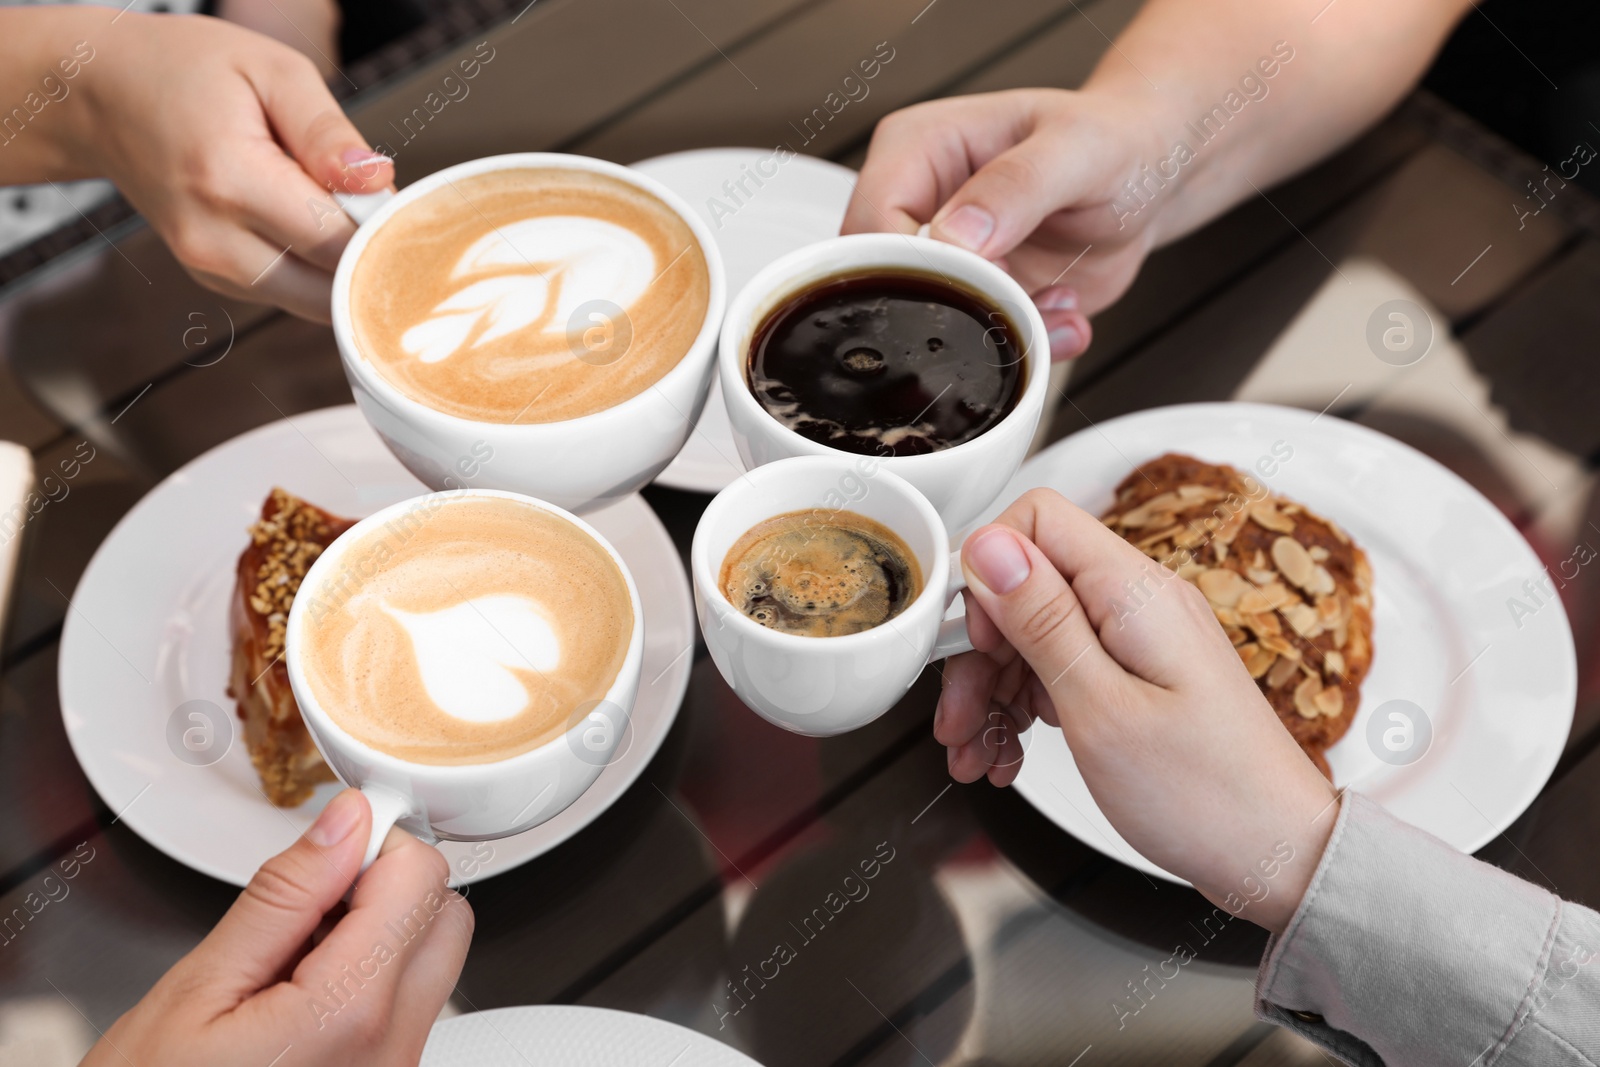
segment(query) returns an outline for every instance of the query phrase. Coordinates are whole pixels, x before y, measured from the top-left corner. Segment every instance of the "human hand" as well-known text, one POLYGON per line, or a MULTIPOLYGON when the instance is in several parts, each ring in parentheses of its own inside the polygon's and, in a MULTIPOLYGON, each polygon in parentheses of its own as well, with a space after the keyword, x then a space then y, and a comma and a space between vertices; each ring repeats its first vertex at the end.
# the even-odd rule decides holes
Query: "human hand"
POLYGON ((930 236, 964 247, 1004 266, 1034 298, 1047 327, 1054 359, 1074 358, 1083 352, 1092 337, 1087 317, 1108 306, 1127 289, 1152 244, 1153 209, 1130 215, 1113 210, 1112 199, 1129 197, 1122 184, 1136 177, 1142 158, 1159 158, 1146 105, 1108 94, 1031 89, 934 100, 890 114, 878 124, 843 225, 844 233, 885 231, 911 233, 931 221, 930 236))
POLYGON ((329 192, 372 192, 393 186, 393 163, 370 148, 337 105, 310 59, 270 39, 213 18, 125 13, 115 27, 115 38, 102 33, 95 60, 82 68, 89 107, 76 133, 75 155, 89 162, 88 172, 112 179, 201 285, 246 301, 271 303, 314 321, 330 322, 332 272, 355 227, 332 202, 329 192))
POLYGON ((380 855, 356 885, 348 911, 319 939, 314 937, 357 876, 370 829, 370 808, 361 793, 348 789, 333 800, 301 840, 266 862, 212 932, 190 953, 177 962, 136 1006, 115 1023, 84 1059, 85 1067, 120 1067, 128 1063, 184 1067, 227 1063, 352 1067, 417 1063, 429 1030, 459 976, 471 938, 474 916, 463 898, 445 887, 449 867, 439 851, 393 829, 380 855))
POLYGON ((1290 736, 1247 672, 1199 590, 1148 558, 1098 521, 1051 490, 1033 490, 967 539, 962 551, 968 630, 976 651, 948 661, 934 727, 935 739, 948 747, 951 776, 966 783, 987 775, 996 786, 1014 781, 1024 755, 1017 735, 1035 719, 1062 730, 1091 795, 1118 833, 1147 859, 1186 879, 1218 905, 1250 899, 1248 919, 1281 932, 1303 897, 1337 815, 1336 793, 1290 736), (1264 876, 1272 879, 1266 895, 1256 898, 1264 876))

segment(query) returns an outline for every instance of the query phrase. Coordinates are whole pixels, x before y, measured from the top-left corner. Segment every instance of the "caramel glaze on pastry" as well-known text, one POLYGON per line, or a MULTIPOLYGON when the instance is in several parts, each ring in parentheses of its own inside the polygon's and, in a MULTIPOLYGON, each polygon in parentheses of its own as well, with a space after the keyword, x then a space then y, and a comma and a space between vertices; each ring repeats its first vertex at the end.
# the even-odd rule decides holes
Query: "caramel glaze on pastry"
POLYGON ((1230 467, 1171 452, 1141 465, 1117 486, 1114 506, 1101 518, 1107 526, 1202 591, 1246 667, 1290 733, 1325 776, 1331 776, 1324 754, 1348 729, 1359 705, 1360 687, 1372 663, 1372 574, 1366 555, 1337 525, 1267 490, 1257 479, 1230 467))
POLYGON ((316 784, 334 779, 306 729, 293 695, 283 655, 288 611, 304 575, 326 546, 355 523, 329 513, 275 487, 264 502, 259 520, 250 529, 251 542, 239 558, 230 614, 233 653, 228 694, 235 700, 247 747, 267 798, 277 806, 297 806, 310 797, 316 784))

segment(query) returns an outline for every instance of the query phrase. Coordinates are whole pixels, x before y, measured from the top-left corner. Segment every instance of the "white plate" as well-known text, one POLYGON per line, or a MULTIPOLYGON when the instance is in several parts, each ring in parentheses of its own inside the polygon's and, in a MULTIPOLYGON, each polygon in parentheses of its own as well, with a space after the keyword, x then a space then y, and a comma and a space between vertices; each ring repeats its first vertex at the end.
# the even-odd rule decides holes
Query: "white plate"
POLYGON ((572 1006, 526 1006, 502 1008, 459 1016, 434 1025, 423 1051, 419 1067, 607 1067, 651 1067, 761 1067, 753 1059, 704 1034, 653 1017, 608 1009, 572 1006))
MULTIPOLYGON (((63 634, 58 673, 62 714, 75 755, 107 806, 154 847, 203 873, 242 887, 265 859, 289 846, 341 786, 328 782, 300 807, 280 810, 265 800, 242 739, 233 701, 225 691, 231 655, 227 615, 236 561, 267 492, 276 484, 337 514, 358 518, 426 490, 389 452, 351 404, 295 416, 248 432, 202 455, 165 479, 128 513, 100 546, 76 589, 63 634), (234 734, 224 756, 204 767, 178 760, 168 742, 168 720, 181 703, 210 700, 234 734)), ((630 727, 618 747, 623 754, 574 805, 549 822, 510 839, 474 844, 447 842, 441 846, 459 886, 508 870, 559 845, 606 810, 637 779, 673 723, 688 683, 695 634, 690 589, 675 547, 649 506, 636 495, 586 517, 620 552, 634 575, 645 613, 646 641, 641 690, 630 727)))
MULTIPOLYGON (((1010 502, 1030 488, 1048 486, 1097 515, 1111 503, 1113 488, 1137 465, 1171 450, 1249 470, 1280 441, 1294 451, 1263 484, 1340 523, 1368 553, 1374 575, 1374 659, 1351 730, 1327 754, 1336 785, 1355 787, 1400 818, 1469 853, 1481 848, 1513 822, 1543 788, 1569 737, 1576 695, 1576 658, 1568 620, 1558 598, 1517 622, 1507 607, 1508 598, 1525 598, 1523 582, 1543 575, 1543 564, 1508 520, 1472 486, 1430 458, 1392 438, 1335 417, 1270 404, 1212 403, 1166 407, 1126 415, 1077 432, 1027 461, 999 499, 1010 502), (1432 745, 1412 764, 1394 767, 1380 760, 1365 738, 1373 709, 1393 699, 1407 699, 1422 708, 1432 724, 1432 745)), ((1047 817, 1087 845, 1150 874, 1180 882, 1135 852, 1111 826, 1090 796, 1059 730, 1029 730, 1017 790, 1047 817)))
MULTIPOLYGON (((729 304, 755 273, 786 253, 838 234, 855 183, 855 171, 811 156, 795 155, 779 165, 773 149, 726 148, 688 151, 656 157, 633 164, 634 168, 660 181, 691 204, 711 228, 725 265, 729 304), (744 180, 744 190, 723 187, 744 180), (761 175, 776 168, 773 177, 761 175)), ((702 418, 681 452, 655 481, 669 487, 715 494, 743 473, 715 376, 702 418)))

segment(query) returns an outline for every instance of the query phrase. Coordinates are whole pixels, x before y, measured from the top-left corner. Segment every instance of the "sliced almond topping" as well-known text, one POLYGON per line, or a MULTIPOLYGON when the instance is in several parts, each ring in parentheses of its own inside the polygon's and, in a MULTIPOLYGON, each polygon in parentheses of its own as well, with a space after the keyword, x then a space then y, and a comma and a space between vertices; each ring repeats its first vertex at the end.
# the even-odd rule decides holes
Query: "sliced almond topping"
MULTIPOLYGON (((1201 564, 1191 561, 1177 563, 1175 569, 1179 577, 1192 582, 1197 580, 1199 576, 1208 572, 1208 568, 1201 564)), ((1173 565, 1169 562, 1169 566, 1173 565)))
POLYGON ((1185 528, 1180 525, 1170 525, 1157 532, 1142 536, 1135 543, 1139 548, 1143 549, 1150 545, 1173 537, 1181 533, 1185 528))
POLYGON ((1251 565, 1252 568, 1265 571, 1269 569, 1270 565, 1266 555, 1262 549, 1257 548, 1254 555, 1251 565))
POLYGON ((1228 555, 1229 547, 1229 543, 1218 539, 1214 539, 1211 544, 1215 558, 1218 563, 1225 561, 1228 555))
POLYGON ((1269 670, 1278 655, 1268 651, 1260 645, 1240 645, 1236 650, 1239 658, 1245 660, 1245 669, 1250 672, 1250 678, 1258 678, 1269 670), (1246 648, 1250 649, 1250 653, 1245 653, 1246 648))
POLYGON ((1297 662, 1302 658, 1299 648, 1281 635, 1264 634, 1259 637, 1258 643, 1263 647, 1291 661, 1297 662))
POLYGON ((1233 542, 1248 520, 1248 516, 1242 510, 1232 511, 1216 531, 1215 539, 1226 545, 1233 542))
POLYGON ((1296 710, 1304 719, 1316 719, 1322 712, 1315 702, 1318 695, 1323 689, 1320 680, 1315 677, 1305 677, 1294 690, 1294 702, 1296 710))
POLYGON ((1213 611, 1219 622, 1225 627, 1240 627, 1242 622, 1238 614, 1233 609, 1213 606, 1213 611))
POLYGON ((1298 664, 1295 659, 1284 656, 1280 656, 1266 675, 1267 684, 1269 688, 1279 688, 1298 675, 1298 664))
POLYGON ((1314 545, 1308 548, 1308 553, 1315 562, 1326 562, 1331 555, 1324 546, 1318 545, 1314 545))
POLYGON ((1238 599, 1236 607, 1242 613, 1251 614, 1270 613, 1273 609, 1273 604, 1260 590, 1250 586, 1238 599))
POLYGON ((1301 603, 1289 607, 1283 610, 1284 617, 1298 635, 1309 640, 1321 632, 1322 628, 1316 609, 1309 605, 1301 603))
POLYGON ((1278 636, 1283 632, 1276 613, 1269 612, 1250 614, 1240 612, 1240 617, 1244 626, 1259 636, 1264 635, 1278 636))
POLYGON ((1325 628, 1332 628, 1347 620, 1349 613, 1349 603, 1342 594, 1321 597, 1316 600, 1316 610, 1320 620, 1325 628))
POLYGON ((1220 490, 1210 487, 1193 484, 1185 484, 1177 488, 1177 493, 1185 505, 1211 502, 1222 499, 1226 494, 1220 490))
POLYGON ((1271 547, 1271 552, 1274 564, 1287 580, 1299 588, 1308 589, 1313 580, 1316 565, 1310 558, 1304 547, 1292 537, 1282 536, 1275 539, 1271 547))
POLYGON ((1248 634, 1244 631, 1236 627, 1230 626, 1224 626, 1224 632, 1229 637, 1230 641, 1236 648, 1244 644, 1248 639, 1248 634))
POLYGON ((1348 623, 1342 623, 1332 629, 1335 646, 1341 649, 1347 644, 1348 638, 1348 623))
POLYGON ((1279 511, 1271 500, 1266 500, 1250 504, 1250 518, 1263 527, 1271 531, 1285 534, 1293 531, 1295 522, 1279 511))
POLYGON ((1169 525, 1172 521, 1173 513, 1184 505, 1176 492, 1166 492, 1158 495, 1135 508, 1123 514, 1120 521, 1123 525, 1134 528, 1139 528, 1154 525, 1158 522, 1169 525))
POLYGON ((1328 521, 1326 524, 1331 533, 1342 543, 1348 545, 1350 544, 1350 540, 1346 533, 1336 524, 1328 521))
POLYGON ((1343 711, 1343 693, 1338 687, 1328 687, 1319 691, 1312 699, 1312 703, 1321 714, 1332 717, 1338 716, 1343 711))
POLYGON ((1274 581, 1260 586, 1260 592, 1275 610, 1284 610, 1292 606, 1303 604, 1301 599, 1291 590, 1280 582, 1274 581))
POLYGON ((1301 513, 1302 509, 1298 504, 1291 502, 1285 502, 1280 505, 1280 509, 1284 514, 1291 515, 1296 515, 1301 513))
POLYGON ((1336 589, 1336 584, 1330 572, 1324 566, 1316 564, 1311 582, 1305 589, 1314 596, 1320 596, 1332 594, 1336 589))
POLYGON ((1325 653, 1323 659, 1323 672, 1335 678, 1343 678, 1345 667, 1343 654, 1337 650, 1332 650, 1325 653))
POLYGON ((1184 548, 1195 548, 1206 542, 1211 535, 1211 531, 1198 524, 1191 522, 1174 536, 1174 544, 1184 548))
POLYGON ((1236 606, 1244 594, 1254 590, 1240 574, 1231 570, 1219 568, 1208 570, 1197 579, 1197 585, 1210 603, 1218 607, 1230 608, 1236 606))

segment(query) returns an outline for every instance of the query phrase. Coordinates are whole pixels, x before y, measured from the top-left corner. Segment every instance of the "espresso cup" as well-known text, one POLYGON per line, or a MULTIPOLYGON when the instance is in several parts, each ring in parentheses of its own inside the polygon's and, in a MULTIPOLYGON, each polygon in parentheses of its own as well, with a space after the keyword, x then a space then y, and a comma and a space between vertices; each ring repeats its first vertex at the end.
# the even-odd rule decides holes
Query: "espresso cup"
POLYGON ((285 659, 291 686, 306 725, 324 760, 345 785, 361 790, 372 807, 372 829, 361 870, 373 862, 390 827, 397 825, 431 844, 441 839, 471 841, 508 837, 544 823, 569 807, 592 785, 612 759, 630 719, 638 692, 644 645, 644 615, 634 579, 616 549, 583 520, 555 506, 513 493, 474 489, 424 495, 390 506, 359 522, 328 547, 307 572, 288 614, 285 659), (403 530, 418 522, 426 523, 435 510, 475 498, 502 498, 543 511, 566 522, 604 551, 624 579, 634 622, 621 667, 602 699, 574 710, 567 730, 538 746, 491 762, 448 764, 414 762, 381 750, 355 737, 331 716, 307 677, 306 616, 318 598, 336 595, 362 579, 366 558, 347 559, 347 554, 380 529, 403 530))
POLYGON ((1003 314, 1015 329, 1026 372, 1022 392, 1012 410, 992 427, 968 441, 926 454, 882 457, 883 469, 906 480, 928 499, 951 532, 963 532, 990 507, 1026 456, 1043 411, 1049 384, 1050 358, 1045 325, 1030 297, 1008 274, 983 258, 952 245, 924 238, 892 234, 865 234, 839 237, 815 243, 779 258, 757 274, 730 303, 719 341, 718 370, 723 397, 740 458, 747 471, 786 458, 805 456, 855 456, 803 436, 774 418, 752 394, 747 371, 752 342, 766 317, 801 293, 834 277, 868 275, 877 267, 890 274, 918 274, 966 291, 1003 314))
POLYGON ((690 563, 698 619, 713 661, 734 692, 759 715, 778 726, 806 736, 830 736, 858 728, 878 718, 902 698, 929 662, 972 649, 963 617, 943 618, 957 593, 965 586, 958 561, 950 552, 948 530, 928 500, 879 458, 836 454, 782 460, 754 469, 719 493, 704 511, 693 540, 690 563), (774 517, 808 509, 851 512, 877 522, 897 535, 915 557, 925 581, 919 594, 898 614, 870 629, 838 636, 817 637, 778 632, 749 618, 727 598, 721 586, 721 572, 728 553, 752 527, 774 517))
MULTIPOLYGON (((359 228, 343 252, 333 281, 332 324, 343 367, 359 410, 398 459, 430 489, 491 488, 522 493, 579 513, 601 507, 634 493, 660 473, 685 444, 703 409, 713 372, 716 342, 725 304, 724 272, 717 246, 704 222, 681 198, 655 180, 625 167, 592 158, 552 153, 519 153, 484 158, 455 165, 412 183, 400 192, 334 197, 359 228), (359 348, 352 319, 352 284, 357 265, 372 239, 398 212, 433 191, 495 171, 533 168, 577 170, 610 177, 653 195, 682 220, 697 242, 708 272, 708 301, 701 326, 681 358, 658 381, 602 410, 559 421, 524 423, 484 421, 442 411, 400 390, 359 348)), ((604 337, 617 328, 615 312, 591 312, 590 318, 604 337)), ((597 362, 629 358, 604 351, 597 362)))

